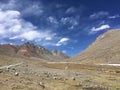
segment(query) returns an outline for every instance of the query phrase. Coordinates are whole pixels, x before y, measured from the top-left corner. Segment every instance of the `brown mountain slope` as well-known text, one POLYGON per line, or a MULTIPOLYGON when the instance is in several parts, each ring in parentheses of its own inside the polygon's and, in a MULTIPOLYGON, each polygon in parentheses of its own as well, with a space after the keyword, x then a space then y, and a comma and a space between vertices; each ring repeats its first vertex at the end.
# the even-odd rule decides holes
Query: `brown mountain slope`
POLYGON ((0 55, 8 55, 12 56, 16 54, 18 49, 18 47, 14 45, 6 44, 2 45, 0 45, 0 55))
POLYGON ((120 30, 111 30, 107 32, 102 35, 99 36, 96 40, 96 41, 91 44, 85 51, 80 54, 79 54, 76 56, 72 58, 71 59, 71 60, 76 61, 81 61, 83 63, 120 63, 120 30))
POLYGON ((6 44, 0 45, 0 55, 12 56, 24 58, 25 57, 34 57, 40 59, 51 60, 55 61, 53 60, 59 60, 57 61, 62 60, 63 60, 70 57, 68 57, 68 56, 60 52, 58 56, 58 54, 56 55, 53 54, 53 52, 48 50, 41 46, 37 46, 32 43, 26 42, 28 43, 25 43, 19 46, 15 45, 6 44))

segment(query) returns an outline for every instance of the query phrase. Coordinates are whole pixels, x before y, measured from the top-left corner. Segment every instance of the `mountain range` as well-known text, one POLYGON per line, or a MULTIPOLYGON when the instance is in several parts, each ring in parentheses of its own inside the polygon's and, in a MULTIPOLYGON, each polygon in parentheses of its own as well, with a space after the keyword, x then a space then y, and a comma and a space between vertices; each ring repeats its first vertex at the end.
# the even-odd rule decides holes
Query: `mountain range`
POLYGON ((55 61, 59 60, 62 60, 70 57, 65 54, 57 50, 54 50, 50 51, 41 46, 37 46, 32 43, 28 42, 27 42, 21 45, 17 45, 5 44, 1 44, 0 47, 0 55, 14 56, 14 57, 18 56, 19 57, 34 57, 47 60, 57 60, 55 61))
POLYGON ((2 44, 0 44, 0 55, 1 55, 24 58, 28 57, 33 58, 42 59, 52 61, 62 61, 62 60, 66 61, 66 60, 68 61, 84 63, 118 63, 116 64, 120 63, 120 31, 119 29, 117 30, 110 30, 103 34, 98 37, 92 44, 88 46, 88 48, 79 54, 76 55, 70 58, 69 56, 57 50, 54 50, 50 51, 41 46, 37 46, 32 43, 28 42, 25 43, 21 45, 2 44))

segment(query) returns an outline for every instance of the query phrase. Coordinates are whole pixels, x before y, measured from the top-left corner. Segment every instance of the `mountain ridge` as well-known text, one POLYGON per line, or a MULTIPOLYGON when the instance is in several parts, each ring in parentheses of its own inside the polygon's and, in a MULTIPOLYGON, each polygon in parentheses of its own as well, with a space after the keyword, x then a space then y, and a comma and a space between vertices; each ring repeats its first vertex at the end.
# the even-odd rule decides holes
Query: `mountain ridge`
POLYGON ((116 30, 110 30, 99 36, 97 38, 92 44, 88 46, 88 48, 81 53, 69 59, 69 61, 78 61, 82 63, 120 63, 120 29, 116 30))
POLYGON ((20 56, 25 57, 35 57, 48 60, 62 60, 68 58, 70 57, 66 55, 61 52, 57 50, 57 52, 59 52, 60 52, 59 55, 56 53, 56 55, 54 55, 52 51, 50 51, 41 46, 34 45, 33 43, 27 42, 21 45, 17 45, 5 44, 1 44, 0 47, 0 55, 16 56, 22 57, 20 56))

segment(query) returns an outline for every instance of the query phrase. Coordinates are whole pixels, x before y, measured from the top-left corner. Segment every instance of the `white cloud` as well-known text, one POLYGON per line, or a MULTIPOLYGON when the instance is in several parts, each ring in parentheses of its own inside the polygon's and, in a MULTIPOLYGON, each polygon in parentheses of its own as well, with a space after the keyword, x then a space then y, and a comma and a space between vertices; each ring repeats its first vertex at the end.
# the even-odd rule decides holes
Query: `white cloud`
POLYGON ((52 38, 51 37, 47 37, 44 39, 48 40, 52 40, 52 38))
POLYGON ((61 40, 57 42, 56 46, 58 46, 65 45, 69 40, 69 38, 61 38, 63 39, 59 39, 61 40))
POLYGON ((50 23, 57 24, 58 24, 58 22, 53 16, 49 16, 47 19, 50 23))
POLYGON ((42 5, 43 4, 37 3, 34 4, 34 3, 31 5, 30 5, 20 12, 24 15, 28 15, 26 16, 30 15, 34 15, 39 16, 37 15, 42 15, 44 11, 42 5))
POLYGON ((1 26, 0 24, 0 35, 3 35, 5 32, 1 26))
POLYGON ((29 30, 31 31, 25 32, 17 36, 10 38, 13 39, 18 39, 22 38, 23 39, 32 41, 33 40, 37 40, 38 41, 42 39, 45 40, 52 40, 52 38, 56 35, 49 32, 45 31, 44 32, 29 30))
POLYGON ((11 10, 16 7, 16 1, 14 0, 9 0, 8 3, 4 3, 0 2, 0 8, 3 10, 11 10))
POLYGON ((67 14, 72 13, 73 13, 77 10, 73 7, 71 7, 67 9, 66 12, 67 14))
POLYGON ((102 26, 95 28, 96 27, 92 27, 90 33, 94 33, 100 31, 107 29, 111 28, 110 27, 107 23, 106 25, 100 25, 102 26))
POLYGON ((8 37, 8 35, 10 36, 9 34, 12 33, 11 34, 17 30, 14 29, 18 29, 18 27, 20 24, 21 20, 19 19, 20 15, 20 12, 11 10, 4 11, 0 10, 0 28, 1 34, 1 38, 6 37, 8 37), (8 34, 7 36, 6 34, 7 34, 8 34))
POLYGON ((102 18, 109 15, 109 13, 104 11, 99 11, 101 12, 94 13, 88 17, 92 18, 90 19, 95 19, 102 18))
POLYGON ((68 17, 62 17, 64 18, 60 18, 62 19, 60 20, 62 24, 67 25, 69 25, 68 29, 71 30, 75 28, 77 25, 78 27, 79 21, 78 23, 78 18, 68 17))
POLYGON ((118 14, 116 15, 107 17, 110 19, 113 19, 120 18, 120 15, 118 14))
POLYGON ((69 40, 69 38, 64 38, 60 39, 61 40, 57 43, 63 43, 69 40))
POLYGON ((31 23, 26 21, 21 18, 21 15, 19 11, 11 10, 4 11, 0 10, 0 36, 1 36, 0 40, 2 40, 6 38, 8 39, 15 40, 21 39, 19 40, 23 41, 28 40, 28 41, 35 40, 41 40, 41 39, 45 41, 48 40, 53 40, 51 39, 56 37, 56 33, 54 33, 48 30, 40 30, 35 26, 31 23))
POLYGON ((61 18, 61 23, 65 24, 69 24, 68 23, 75 26, 78 25, 78 20, 77 22, 76 18, 68 17, 63 18, 65 17, 61 18))
MULTIPOLYGON (((69 39, 67 38, 63 38, 60 40, 59 40, 60 38, 57 34, 53 32, 52 27, 48 27, 44 28, 44 26, 41 26, 42 29, 40 29, 36 26, 34 25, 29 21, 24 20, 23 16, 35 15, 43 15, 45 10, 47 11, 45 6, 40 2, 27 1, 25 0, 24 2, 20 0, 8 0, 10 1, 2 2, 1 0, 0 5, 0 41, 4 43, 11 43, 15 42, 21 43, 18 41, 24 42, 28 41, 32 41, 36 43, 38 43, 42 45, 47 45, 58 46, 65 45, 69 39)), ((72 25, 78 25, 78 23, 77 19, 71 18, 67 18, 68 20, 66 21, 72 25)), ((49 17, 48 18, 49 22, 56 24, 59 23, 55 17, 51 16, 49 17)), ((45 14, 46 16, 42 16, 44 20, 45 19, 47 19, 44 17, 48 16, 45 14)), ((40 16, 39 18, 41 18, 40 16)))
POLYGON ((10 0, 6 3, 0 2, 0 8, 3 10, 16 10, 20 11, 23 16, 27 16, 36 15, 36 16, 41 15, 43 14, 44 10, 43 11, 44 8, 41 2, 40 1, 38 2, 29 1, 25 0, 24 2, 20 0, 10 0))
POLYGON ((27 40, 34 40, 40 38, 39 35, 40 37, 40 33, 36 31, 34 31, 30 30, 32 31, 25 32, 17 37, 19 38, 23 38, 27 40))

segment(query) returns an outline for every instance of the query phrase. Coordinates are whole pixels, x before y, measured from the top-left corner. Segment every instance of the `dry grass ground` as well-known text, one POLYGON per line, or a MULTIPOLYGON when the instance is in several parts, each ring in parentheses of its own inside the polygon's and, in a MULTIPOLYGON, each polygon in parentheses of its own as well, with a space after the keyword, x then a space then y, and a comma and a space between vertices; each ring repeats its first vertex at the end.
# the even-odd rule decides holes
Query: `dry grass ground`
POLYGON ((18 58, 14 58, 10 57, 0 56, 0 65, 1 67, 4 66, 17 63, 24 62, 23 64, 13 67, 2 69, 2 71, 0 74, 0 90, 120 90, 120 71, 119 73, 120 67, 103 66, 89 65, 80 64, 70 63, 50 63, 30 60, 27 60, 18 58), (14 75, 17 71, 18 75, 14 75), (41 87, 41 82, 43 83, 44 87, 42 85, 41 87))

